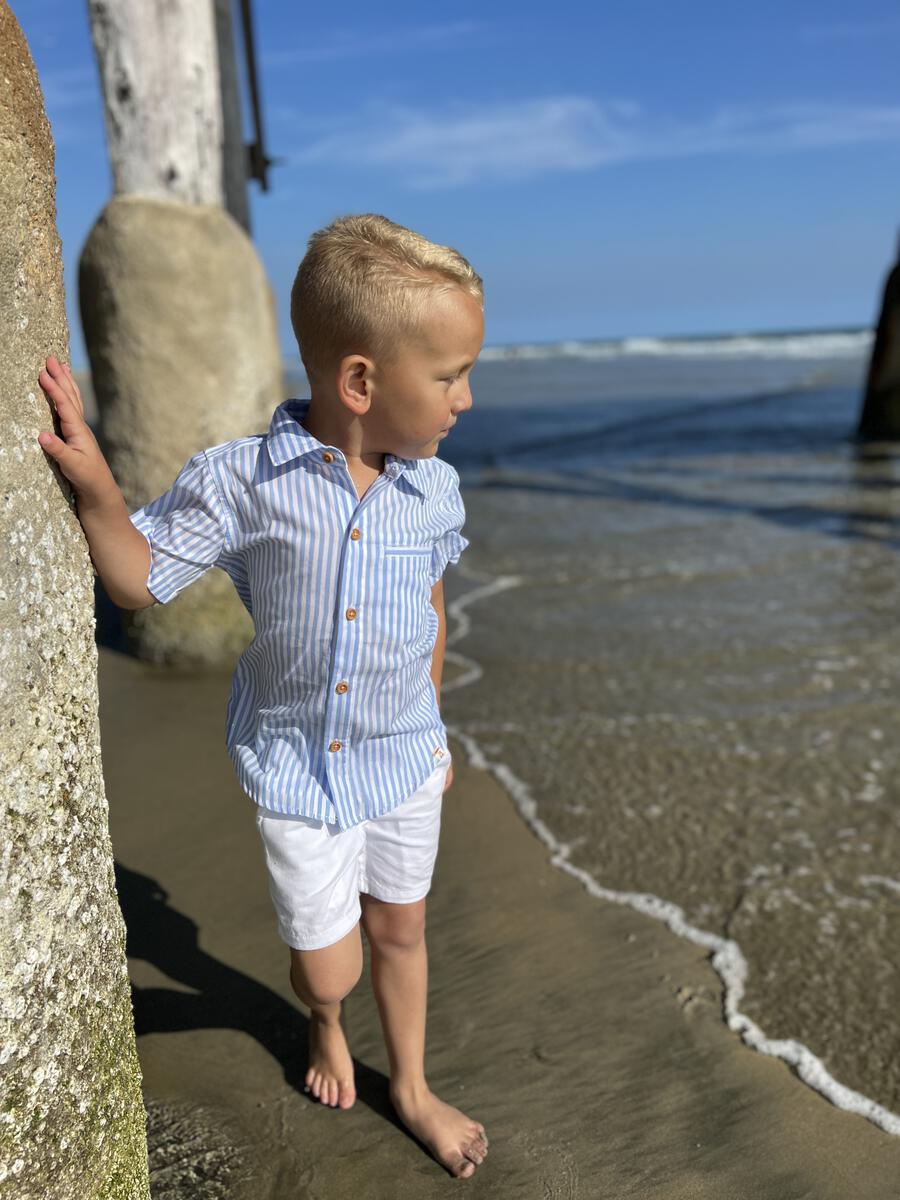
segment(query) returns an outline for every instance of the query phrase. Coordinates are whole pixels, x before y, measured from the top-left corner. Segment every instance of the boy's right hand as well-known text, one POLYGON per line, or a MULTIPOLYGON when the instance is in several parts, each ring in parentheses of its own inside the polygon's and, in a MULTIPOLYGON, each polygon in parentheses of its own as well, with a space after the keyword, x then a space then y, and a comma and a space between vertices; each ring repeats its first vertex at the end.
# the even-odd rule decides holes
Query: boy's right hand
POLYGON ((84 419, 84 407, 80 392, 68 364, 62 364, 51 355, 46 361, 46 369, 40 372, 38 382, 57 412, 60 422, 62 439, 51 432, 41 432, 38 437, 39 444, 55 460, 75 491, 78 498, 85 502, 102 501, 119 490, 94 435, 84 419))

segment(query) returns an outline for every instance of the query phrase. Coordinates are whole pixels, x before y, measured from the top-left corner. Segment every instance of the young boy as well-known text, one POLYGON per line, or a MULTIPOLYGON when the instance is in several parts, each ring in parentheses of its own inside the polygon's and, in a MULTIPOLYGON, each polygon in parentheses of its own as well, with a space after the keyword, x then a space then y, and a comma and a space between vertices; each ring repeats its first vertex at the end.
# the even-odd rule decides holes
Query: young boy
POLYGON ((276 410, 268 431, 200 452, 186 465, 168 492, 129 517, 125 502, 83 417, 83 405, 69 368, 50 358, 39 382, 57 410, 63 437, 43 432, 38 440, 71 482, 96 570, 113 602, 132 610, 167 601, 214 564, 227 571, 254 620, 256 636, 236 667, 228 706, 227 745, 242 785, 254 802, 280 935, 290 948, 292 988, 310 1011, 310 1061, 306 1086, 323 1104, 348 1109, 355 1100, 352 1060, 340 1018, 342 1003, 362 971, 361 923, 370 944, 372 977, 390 1063, 391 1100, 405 1125, 455 1177, 470 1177, 488 1153, 484 1127, 430 1092, 424 1074, 427 973, 424 908, 437 847, 442 795, 453 772, 438 706, 446 630, 441 575, 469 543, 459 534, 465 517, 455 470, 435 455, 441 441, 472 402, 467 378, 483 343, 482 281, 463 257, 379 216, 340 218, 311 238, 292 291, 292 321, 311 388, 310 402, 287 401, 276 410))

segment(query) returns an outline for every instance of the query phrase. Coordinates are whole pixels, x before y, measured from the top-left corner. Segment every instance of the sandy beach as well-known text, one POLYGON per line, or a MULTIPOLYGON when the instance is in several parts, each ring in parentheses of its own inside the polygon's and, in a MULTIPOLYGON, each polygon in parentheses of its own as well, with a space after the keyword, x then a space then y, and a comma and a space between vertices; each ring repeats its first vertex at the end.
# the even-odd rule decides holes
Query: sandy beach
MULTIPOLYGON (((532 1198, 652 1197, 656 1200, 800 1200, 894 1200, 900 1175, 900 1143, 862 1118, 837 1109, 798 1080, 789 1068, 744 1046, 721 1021, 721 984, 700 949, 675 938, 658 923, 630 909, 598 901, 556 868, 494 777, 467 764, 462 744, 451 738, 456 780, 445 798, 441 851, 429 904, 430 988, 428 1070, 435 1091, 485 1122, 491 1141, 490 1158, 464 1186, 477 1196, 532 1198)), ((388 1104, 385 1054, 366 977, 347 1003, 349 1035, 357 1066, 359 1100, 348 1113, 323 1109, 302 1092, 307 1022, 288 982, 288 953, 277 937, 250 803, 237 787, 222 741, 228 677, 165 672, 104 649, 100 668, 103 751, 119 894, 129 933, 129 960, 145 1096, 150 1115, 154 1196, 251 1200, 428 1197, 443 1195, 452 1180, 399 1125, 388 1104)))

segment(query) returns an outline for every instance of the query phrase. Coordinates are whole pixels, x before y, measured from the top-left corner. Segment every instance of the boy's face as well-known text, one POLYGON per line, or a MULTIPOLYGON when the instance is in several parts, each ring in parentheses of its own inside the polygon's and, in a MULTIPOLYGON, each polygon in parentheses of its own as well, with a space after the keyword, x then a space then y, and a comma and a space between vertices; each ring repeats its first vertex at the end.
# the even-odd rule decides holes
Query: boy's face
POLYGON ((372 401, 366 420, 367 432, 379 450, 407 458, 425 458, 433 456, 460 414, 471 407, 472 398, 469 386, 469 373, 481 349, 484 336, 484 320, 481 306, 475 298, 459 289, 429 296, 417 337, 412 338, 395 361, 388 366, 374 364, 371 377, 372 401))

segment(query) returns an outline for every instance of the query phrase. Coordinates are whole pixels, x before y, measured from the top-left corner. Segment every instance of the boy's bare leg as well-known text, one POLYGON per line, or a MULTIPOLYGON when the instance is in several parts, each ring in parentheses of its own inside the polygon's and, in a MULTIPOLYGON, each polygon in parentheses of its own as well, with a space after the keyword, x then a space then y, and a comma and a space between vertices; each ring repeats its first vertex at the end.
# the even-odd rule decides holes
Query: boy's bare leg
POLYGON ((356 1097, 352 1059, 347 1042, 342 1019, 342 1001, 358 981, 362 970, 362 948, 358 923, 346 936, 336 943, 320 950, 304 951, 291 948, 291 983, 299 999, 310 1009, 309 1066, 305 1079, 307 1087, 321 1102, 333 1107, 350 1108, 356 1097))
POLYGON ((488 1153, 484 1126, 437 1098, 429 1089, 424 1072, 425 1031, 427 1000, 427 954, 425 940, 425 899, 412 904, 390 904, 362 893, 362 923, 371 946, 372 983, 382 1023, 391 1070, 390 1093, 395 1108, 406 1126, 455 1177, 470 1177, 488 1153))

